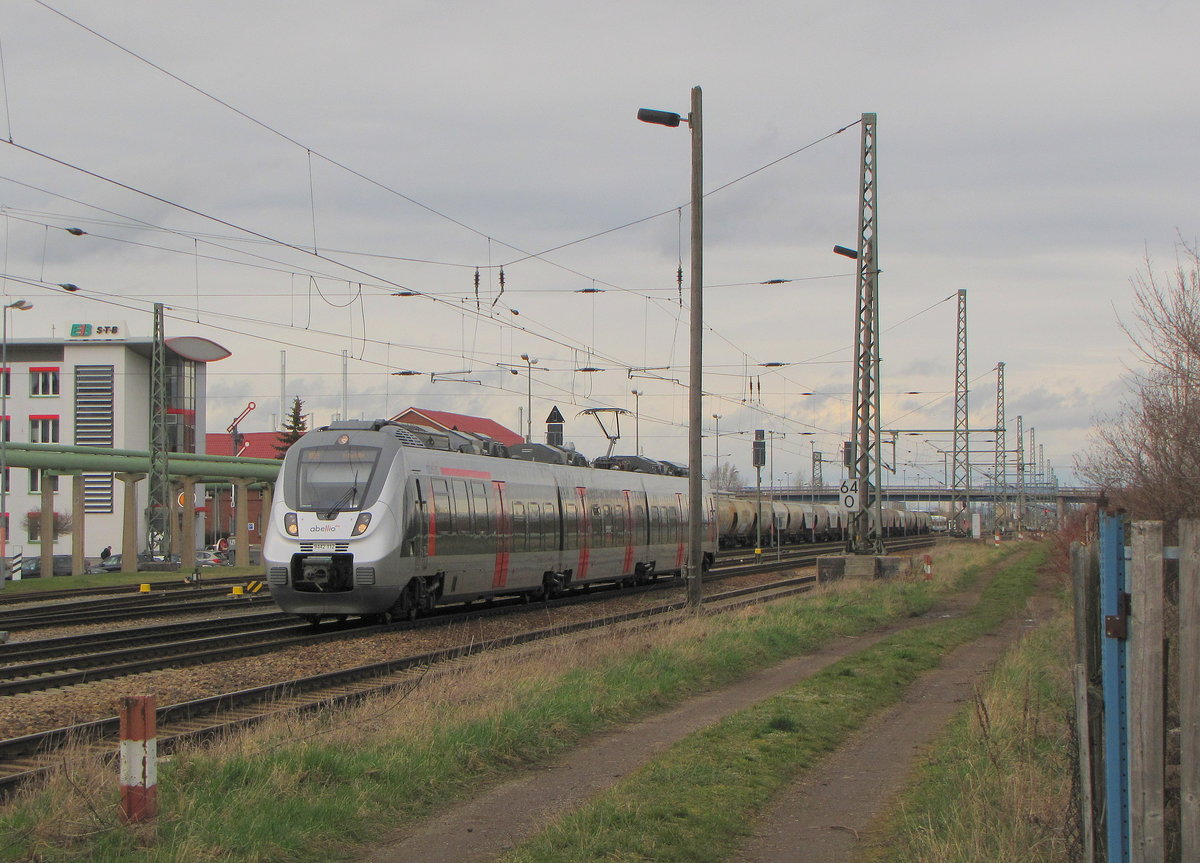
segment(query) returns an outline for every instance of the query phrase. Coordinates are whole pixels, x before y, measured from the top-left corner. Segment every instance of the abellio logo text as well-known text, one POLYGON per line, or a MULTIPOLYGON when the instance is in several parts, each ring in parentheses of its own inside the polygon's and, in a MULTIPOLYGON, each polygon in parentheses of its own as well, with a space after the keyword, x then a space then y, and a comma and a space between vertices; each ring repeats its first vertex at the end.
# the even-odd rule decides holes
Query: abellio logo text
POLYGON ((330 532, 336 532, 337 527, 333 525, 316 525, 309 528, 309 532, 315 533, 330 532))

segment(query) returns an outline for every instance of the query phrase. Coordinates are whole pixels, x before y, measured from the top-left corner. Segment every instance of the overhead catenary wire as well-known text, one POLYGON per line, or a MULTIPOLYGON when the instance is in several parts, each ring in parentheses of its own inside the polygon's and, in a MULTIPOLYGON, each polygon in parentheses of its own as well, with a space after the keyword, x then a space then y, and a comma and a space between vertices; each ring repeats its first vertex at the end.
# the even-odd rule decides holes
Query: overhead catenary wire
MULTIPOLYGON (((82 27, 115 47, 146 63, 180 83, 217 102, 248 120, 280 136, 292 144, 305 150, 309 159, 310 203, 313 220, 313 255, 319 259, 328 262, 337 267, 345 267, 359 274, 371 276, 365 271, 351 266, 343 262, 338 261, 319 251, 319 246, 317 242, 316 228, 315 195, 312 188, 312 171, 311 160, 314 155, 327 162, 349 172, 351 174, 380 187, 433 213, 480 235, 488 237, 489 249, 493 238, 489 235, 461 222, 398 191, 382 184, 334 159, 325 156, 305 146, 293 138, 284 134, 231 105, 191 84, 183 79, 122 46, 60 12, 41 0, 35 0, 43 7, 60 15, 78 26, 82 27)), ((751 171, 712 190, 704 195, 713 194, 762 171, 773 165, 778 163, 846 130, 856 124, 851 124, 810 143, 784 156, 751 171)), ((577 244, 598 236, 602 236, 632 225, 641 223, 655 217, 668 214, 671 210, 664 210, 662 213, 629 222, 622 226, 618 226, 601 232, 592 234, 551 248, 539 253, 524 253, 527 257, 515 259, 519 261, 527 260, 531 257, 538 257, 568 246, 577 244)), ((299 251, 305 251, 296 245, 278 240, 267 235, 249 231, 252 239, 256 239, 261 242, 276 244, 299 251)), ((499 323, 513 331, 514 329, 531 334, 539 338, 545 338, 545 335, 530 331, 528 327, 523 326, 514 328, 511 321, 500 319, 499 323)), ((435 301, 443 298, 433 292, 417 292, 423 297, 435 301)), ((217 222, 236 231, 246 231, 241 227, 218 219, 217 222)), ((552 342, 567 347, 571 347, 569 340, 560 340, 551 338, 552 342)), ((182 207, 186 211, 197 215, 203 218, 212 218, 190 208, 182 207)), ((519 252, 522 251, 517 247, 497 240, 500 244, 519 252)), ((398 283, 391 280, 383 280, 386 286, 398 286, 398 283)), ((130 186, 123 186, 131 191, 145 194, 130 186)), ((179 206, 161 198, 154 198, 174 206, 179 206)), ((723 338, 715 329, 709 327, 709 331, 723 338)), ((362 296, 362 281, 359 285, 358 297, 362 296)), ((316 285, 318 294, 324 297, 319 285, 316 285)), ((196 290, 197 306, 199 306, 199 291, 196 290)), ((310 284, 314 283, 315 277, 310 274, 310 284)), ((628 290, 619 286, 612 286, 622 290, 628 290)), ((678 212, 682 212, 680 208, 672 208, 678 212)), ((543 261, 558 266, 555 262, 543 261)), ((569 270, 579 275, 584 275, 573 270, 569 270)), ((68 164, 57 159, 60 164, 68 164)), ((335 276, 324 276, 329 279, 335 276)), ((99 176, 94 173, 90 176, 99 176)), ((365 329, 365 316, 364 318, 364 331, 365 329)), ((495 301, 492 306, 497 306, 495 301)), ((462 263, 456 266, 464 266, 462 263)), ((501 268, 505 265, 500 263, 501 268)), ((365 310, 361 313, 365 315, 365 310)))

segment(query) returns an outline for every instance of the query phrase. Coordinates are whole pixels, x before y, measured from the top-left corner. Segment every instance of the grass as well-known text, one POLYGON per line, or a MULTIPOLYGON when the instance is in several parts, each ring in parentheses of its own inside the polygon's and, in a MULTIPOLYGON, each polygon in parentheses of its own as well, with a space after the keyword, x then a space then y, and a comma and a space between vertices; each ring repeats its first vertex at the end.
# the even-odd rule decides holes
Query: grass
MULTIPOLYGON (((938 553, 937 579, 839 585, 821 594, 711 618, 689 619, 668 627, 642 629, 544 651, 518 661, 501 652, 461 666, 456 673, 419 678, 408 693, 372 700, 348 711, 276 720, 216 745, 187 751, 160 766, 161 817, 150 827, 128 829, 116 821, 115 771, 84 755, 46 787, 25 791, 0 811, 0 860, 75 861, 315 861, 345 858, 357 844, 382 836, 398 824, 410 823, 517 770, 544 762, 598 730, 647 714, 838 637, 927 611, 959 570, 978 570, 999 555, 976 546, 969 554, 956 550, 938 553)), ((756 794, 775 783, 779 749, 828 747, 838 738, 847 716, 864 717, 921 667, 921 656, 943 649, 942 640, 923 645, 915 641, 885 658, 865 654, 832 678, 829 691, 772 701, 761 715, 743 717, 742 739, 753 739, 752 757, 725 750, 756 794)), ((711 772, 722 765, 697 763, 662 781, 700 783, 712 797, 707 816, 719 821, 747 804, 730 805, 711 772)), ((700 813, 668 813, 664 825, 683 835, 700 813)))
POLYGON ((899 632, 869 649, 833 665, 808 680, 681 741, 663 755, 501 859, 507 863, 568 863, 572 861, 671 861, 705 863, 728 859, 771 797, 881 709, 897 701, 921 673, 935 666, 944 653, 985 632, 1022 607, 1036 579, 1036 564, 1045 557, 1043 549, 1001 572, 984 592, 981 602, 967 617, 899 632))
POLYGON ((1075 829, 1071 821, 1072 746, 1067 718, 1073 707, 1068 673, 1073 623, 1065 612, 1028 636, 1000 662, 987 681, 934 744, 915 781, 881 823, 881 834, 868 858, 875 863, 922 861, 929 863, 973 863, 982 859, 999 863, 1059 863, 1071 859, 1069 843, 1075 829))

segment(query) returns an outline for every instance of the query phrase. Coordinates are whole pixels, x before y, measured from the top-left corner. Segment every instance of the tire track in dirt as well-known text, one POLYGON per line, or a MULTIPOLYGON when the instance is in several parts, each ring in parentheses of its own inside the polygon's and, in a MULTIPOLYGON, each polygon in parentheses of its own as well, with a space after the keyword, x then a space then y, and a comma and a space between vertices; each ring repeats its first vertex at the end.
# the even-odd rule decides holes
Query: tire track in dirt
MULTIPOLYGON (((728 686, 689 699, 673 709, 608 732, 575 749, 544 769, 530 771, 443 810, 442 814, 413 828, 402 829, 359 858, 360 863, 476 863, 493 859, 539 832, 551 821, 576 808, 630 774, 684 737, 807 679, 832 664, 872 646, 898 631, 965 614, 978 601, 981 591, 999 566, 1011 566, 1020 556, 1012 556, 987 571, 973 590, 949 596, 926 616, 908 619, 860 636, 842 638, 813 653, 791 658, 728 686)), ((845 856, 812 857, 812 832, 847 835, 852 843, 882 805, 863 800, 853 817, 822 818, 820 827, 788 816, 796 805, 793 796, 805 789, 822 793, 845 784, 841 778, 856 769, 853 762, 839 763, 835 759, 844 751, 862 752, 861 761, 909 762, 920 743, 893 736, 939 729, 942 724, 918 717, 905 732, 899 724, 884 730, 891 714, 912 704, 917 712, 947 698, 956 706, 962 695, 935 697, 947 684, 931 680, 944 675, 953 682, 967 679, 956 658, 961 651, 968 666, 990 668, 1008 640, 1008 624, 1003 633, 990 634, 950 654, 954 667, 940 666, 917 682, 904 704, 874 721, 827 761, 806 772, 800 783, 782 794, 776 814, 762 819, 763 856, 743 856, 737 860, 845 860, 845 856), (788 847, 795 832, 801 832, 804 858, 782 856, 774 849, 788 847), (867 743, 874 736, 890 746, 889 752, 868 755, 867 743), (979 651, 974 660, 966 658, 972 646, 979 651)), ((898 776, 901 782, 911 767, 905 767, 898 776)), ((745 854, 760 853, 748 845, 745 854)), ((867 785, 880 779, 863 778, 867 785)), ((1018 620, 1013 633, 1023 628, 1018 620)))

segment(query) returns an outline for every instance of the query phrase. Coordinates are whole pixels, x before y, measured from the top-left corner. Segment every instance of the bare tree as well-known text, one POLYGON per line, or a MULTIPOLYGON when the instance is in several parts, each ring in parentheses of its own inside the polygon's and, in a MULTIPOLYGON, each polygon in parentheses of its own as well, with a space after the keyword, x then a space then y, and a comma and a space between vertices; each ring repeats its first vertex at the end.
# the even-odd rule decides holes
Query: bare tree
POLYGON ((733 464, 726 462, 717 465, 709 472, 708 477, 711 488, 718 491, 740 491, 744 486, 737 469, 733 464))
POLYGON ((1130 373, 1130 392, 1115 414, 1101 418, 1092 434, 1091 449, 1077 465, 1082 475, 1111 490, 1112 500, 1137 516, 1172 522, 1181 517, 1200 515, 1200 400, 1195 389, 1200 381, 1200 257, 1196 245, 1179 240, 1176 249, 1176 266, 1172 272, 1156 275, 1148 254, 1142 270, 1131 280, 1135 291, 1133 319, 1120 322, 1143 367, 1130 373))

